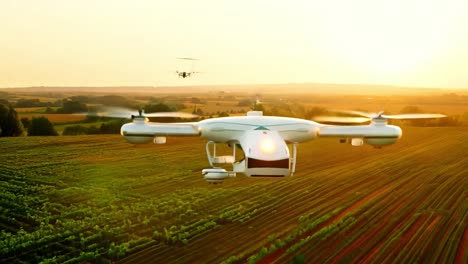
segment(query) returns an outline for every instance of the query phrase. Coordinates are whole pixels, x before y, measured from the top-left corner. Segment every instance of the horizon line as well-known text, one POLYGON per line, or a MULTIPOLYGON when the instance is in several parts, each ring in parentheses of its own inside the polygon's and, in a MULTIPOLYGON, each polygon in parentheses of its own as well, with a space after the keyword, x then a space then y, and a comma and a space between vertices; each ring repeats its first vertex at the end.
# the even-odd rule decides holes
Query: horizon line
POLYGON ((468 87, 446 87, 424 86, 402 85, 385 84, 353 83, 311 82, 294 82, 290 83, 251 83, 229 84, 204 84, 182 85, 127 85, 129 84, 121 85, 40 85, 20 86, 16 86, 0 87, 0 89, 13 89, 36 88, 106 88, 119 87, 123 88, 130 87, 153 88, 164 87, 202 87, 225 86, 253 86, 266 85, 270 86, 283 85, 326 85, 349 86, 368 86, 366 87, 377 86, 391 88, 398 88, 421 89, 437 89, 441 90, 446 89, 459 90, 463 90, 468 89, 468 87))

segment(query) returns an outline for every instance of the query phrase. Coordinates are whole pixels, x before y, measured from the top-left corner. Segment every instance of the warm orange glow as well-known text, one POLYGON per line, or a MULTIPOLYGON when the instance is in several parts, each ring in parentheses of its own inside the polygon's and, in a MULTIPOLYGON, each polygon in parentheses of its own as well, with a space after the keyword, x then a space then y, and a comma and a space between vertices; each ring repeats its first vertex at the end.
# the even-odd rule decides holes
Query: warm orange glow
MULTIPOLYGON (((326 20, 326 33, 327 37, 326 42, 330 51, 336 54, 335 59, 343 62, 358 71, 362 71, 372 77, 383 79, 396 78, 402 81, 423 69, 436 69, 441 56, 447 56, 448 51, 457 37, 455 31, 459 30, 463 20, 460 15, 467 11, 462 9, 467 7, 460 1, 445 2, 441 1, 360 1, 345 1, 340 8, 333 8, 329 11, 330 15, 326 20), (446 19, 439 19, 442 14, 446 19), (355 8, 365 6, 367 8, 355 8), (461 9, 457 10, 456 5, 461 9)), ((466 49, 460 47, 459 53, 466 54, 466 49)), ((431 79, 430 75, 425 77, 431 79)))
POLYGON ((257 83, 300 83, 304 82, 357 83, 444 87, 468 87, 468 3, 464 0, 349 0, 315 1, 306 0, 288 1, 247 0, 229 1, 208 0, 204 1, 158 1, 146 0, 136 1, 101 0, 65 1, 45 0, 41 1, 0 1, 0 23, 2 27, 2 48, 0 52, 0 87, 29 86, 43 86, 188 85, 257 83), (193 70, 201 72, 189 78, 178 78, 176 71, 193 70), (200 59, 193 65, 176 57, 194 57, 200 59))
POLYGON ((269 154, 274 152, 275 148, 275 144, 274 143, 271 139, 267 138, 262 138, 260 142, 260 147, 263 153, 269 154))

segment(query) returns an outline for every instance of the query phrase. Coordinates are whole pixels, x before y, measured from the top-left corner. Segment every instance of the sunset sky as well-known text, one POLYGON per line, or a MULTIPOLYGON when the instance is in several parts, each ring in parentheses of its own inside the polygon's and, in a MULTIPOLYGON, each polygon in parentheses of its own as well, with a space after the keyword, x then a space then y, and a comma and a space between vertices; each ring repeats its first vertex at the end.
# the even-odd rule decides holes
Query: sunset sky
POLYGON ((177 85, 192 85, 317 82, 324 83, 355 83, 435 87, 468 88, 468 0, 296 0, 292 1, 256 0, 186 0, 40 0, 0 0, 0 87, 41 86, 52 86, 177 85), (186 79, 178 78, 174 72, 192 69, 201 73, 186 79), (200 59, 193 64, 189 61, 178 60, 177 57, 191 57, 200 59))

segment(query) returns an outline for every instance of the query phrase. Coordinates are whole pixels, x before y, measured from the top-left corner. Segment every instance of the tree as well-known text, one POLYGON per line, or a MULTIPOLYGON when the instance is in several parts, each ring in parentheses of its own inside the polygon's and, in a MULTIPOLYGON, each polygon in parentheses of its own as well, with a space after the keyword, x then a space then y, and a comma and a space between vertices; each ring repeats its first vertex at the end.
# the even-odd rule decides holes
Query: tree
POLYGON ((203 115, 203 110, 200 108, 197 108, 191 113, 201 116, 203 115))
POLYGON ((259 103, 260 102, 255 101, 253 105, 253 110, 256 111, 264 111, 264 109, 263 104, 259 103))
POLYGON ((198 104, 202 104, 202 102, 199 98, 195 97, 192 97, 191 99, 191 103, 198 104))
POLYGON ((313 107, 305 113, 305 119, 312 119, 317 116, 328 115, 329 115, 328 111, 324 108, 320 107, 313 107))
POLYGON ((468 112, 464 112, 460 117, 460 121, 462 125, 468 126, 468 112))
MULTIPOLYGON (((402 114, 407 114, 424 113, 424 110, 423 110, 417 106, 406 106, 399 112, 402 114)), ((415 119, 411 120, 407 120, 403 122, 405 123, 412 126, 427 126, 430 121, 426 119, 415 119)))
POLYGON ((48 106, 45 111, 45 113, 49 113, 48 114, 56 112, 52 109, 52 108, 48 106))
MULTIPOLYGON (((171 107, 163 103, 160 103, 156 104, 148 104, 143 107, 145 113, 151 113, 166 112, 170 112, 174 111, 171 107)), ((176 119, 172 117, 152 117, 151 116, 150 121, 155 122, 174 122, 176 119)))
POLYGON ((78 101, 84 103, 91 103, 90 98, 88 96, 84 96, 79 95, 75 96, 71 96, 70 99, 73 101, 78 101))
POLYGON ((403 114, 408 114, 421 113, 425 112, 422 109, 417 106, 406 106, 400 110, 400 113, 403 114))
POLYGON ((87 133, 88 134, 93 135, 100 134, 100 129, 97 127, 93 125, 89 127, 88 126, 87 133))
POLYGON ((54 128, 52 124, 46 117, 42 116, 40 117, 33 117, 30 125, 28 129, 28 136, 57 136, 58 134, 54 128))
MULTIPOLYGON (((5 92, 4 92, 0 92, 0 98, 7 98, 11 96, 7 93, 5 92)), ((0 99, 0 103, 5 104, 9 104, 8 101, 9 100, 4 99, 0 99)))
POLYGON ((24 117, 22 118, 20 119, 22 120, 20 120, 24 128, 27 129, 31 123, 32 122, 28 119, 30 118, 24 117))
POLYGON ((249 99, 243 99, 239 101, 237 105, 238 106, 243 106, 241 107, 250 106, 248 107, 252 106, 252 101, 249 99))
POLYGON ((62 135, 83 135, 88 133, 88 128, 78 125, 74 125, 76 126, 71 126, 65 127, 64 131, 63 131, 62 135))
POLYGON ((120 132, 121 126, 127 122, 126 120, 115 120, 105 123, 101 124, 100 131, 101 134, 119 134, 120 132))
POLYGON ((18 136, 22 135, 23 131, 23 127, 18 117, 18 114, 10 104, 6 104, 0 103, 0 137, 7 137, 18 136))
POLYGON ((163 112, 171 112, 172 110, 168 105, 161 103, 157 103, 159 104, 149 104, 144 106, 144 109, 145 113, 163 112))
POLYGON ((15 106, 18 108, 25 107, 42 107, 51 105, 51 103, 47 102, 42 102, 38 99, 20 99, 16 102, 15 106))
POLYGON ((456 116, 447 116, 447 117, 436 119, 429 123, 429 125, 440 126, 461 126, 462 124, 463 123, 459 120, 461 119, 456 116))
POLYGON ((68 99, 63 101, 63 106, 57 110, 57 113, 74 113, 87 112, 88 110, 87 106, 84 104, 78 101, 68 100, 68 99))
POLYGON ((131 107, 131 102, 126 98, 121 96, 113 95, 107 95, 105 96, 98 97, 93 100, 89 100, 90 102, 93 101, 98 104, 113 106, 131 107))

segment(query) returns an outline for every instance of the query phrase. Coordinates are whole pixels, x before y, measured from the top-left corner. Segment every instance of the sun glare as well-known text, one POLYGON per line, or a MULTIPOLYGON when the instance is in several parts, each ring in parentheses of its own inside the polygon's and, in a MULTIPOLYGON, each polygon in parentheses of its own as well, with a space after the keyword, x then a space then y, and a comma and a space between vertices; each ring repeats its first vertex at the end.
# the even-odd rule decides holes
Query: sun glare
MULTIPOLYGON (((429 63, 446 48, 446 40, 450 30, 451 21, 438 19, 442 13, 449 16, 455 12, 454 7, 434 3, 430 1, 405 1, 403 5, 397 1, 350 1, 341 4, 340 9, 330 7, 326 18, 327 36, 325 37, 328 48, 341 63, 349 65, 359 71, 379 77, 391 77, 408 74, 429 63)), ((450 19, 456 19, 455 15, 450 19)))
POLYGON ((288 1, 248 0, 226 1, 213 0, 197 1, 126 1, 104 0, 66 1, 46 0, 42 1, 0 1, 0 22, 3 38, 0 65, 0 87, 43 86, 117 86, 125 85, 162 86, 187 86, 230 84, 288 83, 353 83, 422 86, 447 88, 451 86, 467 88, 468 80, 466 72, 468 62, 468 0, 304 0, 288 1), (197 71, 191 78, 180 78, 176 72, 197 71), (196 62, 177 59, 181 57, 197 58, 196 62))

